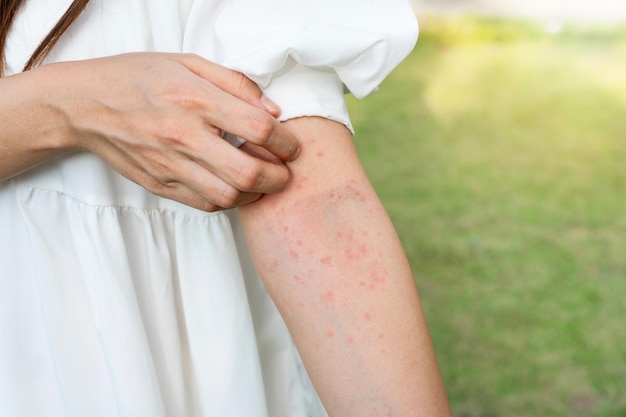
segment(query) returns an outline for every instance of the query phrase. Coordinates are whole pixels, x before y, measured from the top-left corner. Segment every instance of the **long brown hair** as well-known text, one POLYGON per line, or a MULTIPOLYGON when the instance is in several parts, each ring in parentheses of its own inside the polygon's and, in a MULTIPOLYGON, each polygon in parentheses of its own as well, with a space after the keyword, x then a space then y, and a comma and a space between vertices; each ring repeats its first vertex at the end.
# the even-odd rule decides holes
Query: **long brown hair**
MULTIPOLYGON (((85 8, 89 0, 74 0, 61 18, 42 41, 33 53, 23 69, 25 71, 40 65, 60 38, 75 21, 85 8)), ((25 0, 0 0, 0 77, 4 75, 6 62, 5 51, 7 37, 12 23, 15 17, 25 2, 25 0)))

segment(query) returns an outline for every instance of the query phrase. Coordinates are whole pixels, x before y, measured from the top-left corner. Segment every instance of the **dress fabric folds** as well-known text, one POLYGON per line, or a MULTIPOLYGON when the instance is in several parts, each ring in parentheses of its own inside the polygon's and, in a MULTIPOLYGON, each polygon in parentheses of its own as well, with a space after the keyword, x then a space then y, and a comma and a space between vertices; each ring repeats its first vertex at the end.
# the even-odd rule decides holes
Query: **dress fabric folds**
MULTIPOLYGON (((281 318, 254 270, 235 210, 208 214, 154 195, 116 173, 93 154, 81 153, 64 157, 0 183, 0 416, 41 417, 180 417, 225 417, 230 416, 317 417, 326 415, 281 318)), ((93 0, 49 55, 47 62, 77 60, 138 51, 190 52, 242 72, 257 82, 282 109, 282 119, 311 115, 327 117, 351 127, 342 95, 348 90, 359 97, 369 95, 413 47, 418 30, 411 9, 404 0, 158 0, 93 0)), ((70 0, 27 0, 10 31, 7 47, 7 73, 18 73, 36 46, 69 6, 70 0)))

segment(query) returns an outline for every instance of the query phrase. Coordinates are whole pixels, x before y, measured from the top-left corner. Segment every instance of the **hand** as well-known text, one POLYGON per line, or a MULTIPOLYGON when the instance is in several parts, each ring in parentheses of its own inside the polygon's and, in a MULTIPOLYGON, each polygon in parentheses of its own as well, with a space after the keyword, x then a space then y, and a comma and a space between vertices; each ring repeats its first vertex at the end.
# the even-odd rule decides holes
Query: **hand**
POLYGON ((245 76, 193 55, 153 53, 137 53, 90 60, 49 65, 47 71, 60 71, 67 83, 54 100, 54 106, 69 120, 75 147, 96 153, 115 170, 154 193, 205 211, 214 211, 246 204, 256 200, 263 194, 281 191, 289 180, 289 172, 283 162, 295 158, 299 151, 298 141, 288 128, 280 124, 275 118, 280 112, 277 106, 264 97, 258 87, 245 76), (220 137, 223 130, 247 140, 250 145, 267 151, 276 158, 262 158, 234 147, 220 137))

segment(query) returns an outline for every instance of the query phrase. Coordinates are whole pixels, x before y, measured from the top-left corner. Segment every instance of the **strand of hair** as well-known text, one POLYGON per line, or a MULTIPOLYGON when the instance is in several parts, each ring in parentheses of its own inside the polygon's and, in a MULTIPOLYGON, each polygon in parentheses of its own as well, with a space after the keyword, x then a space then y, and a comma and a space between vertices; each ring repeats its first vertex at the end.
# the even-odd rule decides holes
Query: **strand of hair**
POLYGON ((70 6, 61 18, 39 45, 32 55, 31 57, 22 70, 26 71, 40 65, 50 52, 62 36, 75 21, 85 8, 89 0, 74 0, 70 6))
MULTIPOLYGON (((25 65, 23 71, 32 69, 40 65, 46 58, 62 36, 76 20, 80 15, 88 4, 89 0, 74 0, 60 19, 41 42, 35 50, 25 65)), ((6 66, 6 57, 5 52, 7 39, 12 23, 26 0, 0 0, 0 77, 5 76, 6 66)))

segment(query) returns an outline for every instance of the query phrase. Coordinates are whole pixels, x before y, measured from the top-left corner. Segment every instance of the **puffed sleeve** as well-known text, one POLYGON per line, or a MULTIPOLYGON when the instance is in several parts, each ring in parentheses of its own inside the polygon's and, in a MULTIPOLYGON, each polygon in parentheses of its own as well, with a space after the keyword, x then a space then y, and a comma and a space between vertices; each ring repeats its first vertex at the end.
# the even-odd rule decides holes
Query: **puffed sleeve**
POLYGON ((351 128, 343 95, 346 91, 360 98, 372 93, 389 73, 400 63, 413 48, 417 38, 417 23, 413 11, 406 0, 226 0, 215 20, 212 39, 214 53, 218 62, 230 68, 243 72, 256 82, 282 109, 282 119, 304 116, 323 116, 340 122, 351 128))

